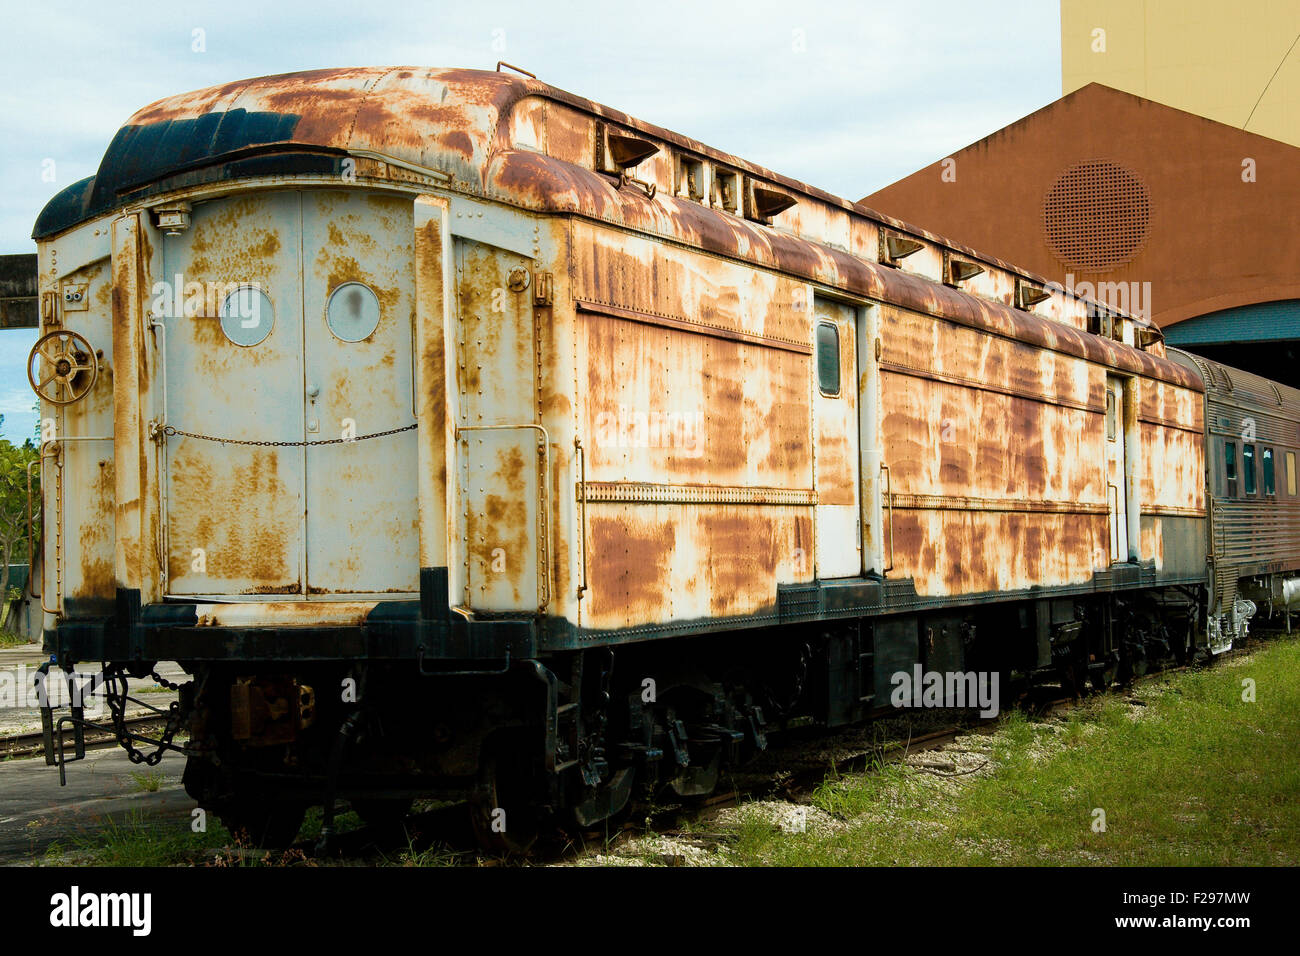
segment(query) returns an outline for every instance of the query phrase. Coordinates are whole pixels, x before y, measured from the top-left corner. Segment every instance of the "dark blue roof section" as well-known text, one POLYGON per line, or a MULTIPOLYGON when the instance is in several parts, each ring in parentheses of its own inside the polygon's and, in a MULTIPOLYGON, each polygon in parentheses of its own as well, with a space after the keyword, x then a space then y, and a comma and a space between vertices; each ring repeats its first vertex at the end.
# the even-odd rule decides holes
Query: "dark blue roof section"
POLYGON ((155 188, 183 173, 219 165, 228 160, 218 175, 197 178, 230 178, 231 174, 256 175, 234 164, 249 152, 264 152, 279 145, 281 153, 328 153, 320 147, 288 148, 300 117, 294 114, 234 109, 195 117, 120 128, 107 150, 96 175, 70 186, 52 198, 39 215, 33 233, 34 240, 44 238, 118 206, 129 199, 162 189, 155 188))
POLYGON ((88 218, 89 199, 96 179, 92 176, 83 179, 65 188, 58 193, 44 206, 35 223, 32 239, 39 239, 59 231, 67 226, 88 218))
POLYGON ((1291 341, 1300 340, 1300 300, 1278 300, 1231 308, 1190 318, 1169 326, 1164 331, 1166 343, 1177 346, 1220 345, 1250 342, 1291 341))

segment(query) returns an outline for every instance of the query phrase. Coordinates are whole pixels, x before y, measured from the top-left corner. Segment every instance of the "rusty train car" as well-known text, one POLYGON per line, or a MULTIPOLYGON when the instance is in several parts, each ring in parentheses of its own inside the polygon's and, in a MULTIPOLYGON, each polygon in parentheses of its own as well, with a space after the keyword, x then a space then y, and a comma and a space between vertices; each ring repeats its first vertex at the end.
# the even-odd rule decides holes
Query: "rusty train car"
MULTIPOLYGON (((133 116, 112 141, 96 175, 55 196, 37 221, 42 332, 30 365, 49 433, 43 447, 45 645, 59 668, 99 661, 114 712, 159 660, 179 660, 191 676, 159 746, 184 726, 188 792, 229 824, 270 842, 292 839, 306 806, 346 800, 369 821, 395 818, 417 797, 465 798, 486 846, 523 850, 542 816, 559 813, 588 826, 620 812, 639 791, 702 795, 777 729, 858 721, 889 707, 892 675, 914 667, 1103 683, 1158 658, 1208 653, 1244 632, 1244 604, 1207 555, 1206 433, 1218 434, 1218 384, 1202 361, 1167 356, 1158 329, 1075 297, 1016 267, 526 76, 452 69, 335 69, 243 81, 161 100, 133 116)), ((1236 520, 1225 502, 1212 524, 1236 520)))

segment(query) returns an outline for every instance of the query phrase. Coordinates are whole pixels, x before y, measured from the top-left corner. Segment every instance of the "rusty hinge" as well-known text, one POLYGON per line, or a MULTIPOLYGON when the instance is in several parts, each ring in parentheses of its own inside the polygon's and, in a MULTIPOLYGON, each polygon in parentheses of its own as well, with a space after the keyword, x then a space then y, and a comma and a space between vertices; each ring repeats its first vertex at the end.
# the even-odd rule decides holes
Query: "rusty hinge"
POLYGON ((552 306, 553 298, 553 277, 550 272, 537 271, 534 278, 534 306, 552 306))

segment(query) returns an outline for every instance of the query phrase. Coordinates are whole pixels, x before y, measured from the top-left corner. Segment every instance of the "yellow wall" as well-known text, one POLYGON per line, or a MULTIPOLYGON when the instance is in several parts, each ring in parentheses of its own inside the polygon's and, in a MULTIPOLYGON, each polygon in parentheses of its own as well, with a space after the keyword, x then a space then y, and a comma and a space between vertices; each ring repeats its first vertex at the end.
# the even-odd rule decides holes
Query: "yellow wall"
POLYGON ((1300 32, 1300 0, 1061 0, 1063 95, 1093 81, 1300 147, 1300 43, 1291 48, 1300 32), (1094 51, 1096 29, 1105 29, 1105 52, 1094 51))

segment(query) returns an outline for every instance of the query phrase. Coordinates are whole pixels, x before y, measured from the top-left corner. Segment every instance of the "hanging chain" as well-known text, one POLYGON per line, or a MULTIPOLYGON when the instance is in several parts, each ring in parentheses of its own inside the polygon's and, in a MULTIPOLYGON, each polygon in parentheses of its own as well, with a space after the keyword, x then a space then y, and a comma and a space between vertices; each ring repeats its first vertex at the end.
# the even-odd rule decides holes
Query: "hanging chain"
MULTIPOLYGON (((182 713, 179 700, 171 702, 167 712, 165 726, 154 751, 147 753, 134 746, 126 725, 126 710, 129 686, 126 676, 120 673, 110 674, 106 673, 104 682, 106 686, 104 697, 110 711, 111 720, 118 744, 125 750, 131 763, 155 767, 168 749, 179 749, 171 743, 175 735, 182 728, 182 713), (121 681, 121 693, 116 692, 117 681, 121 681)), ((179 689, 178 685, 166 681, 154 671, 151 675, 161 684, 171 689, 179 689)))
POLYGON ((416 429, 419 424, 413 423, 406 426, 368 435, 324 440, 284 441, 241 440, 198 434, 177 429, 172 425, 163 426, 162 433, 168 436, 176 435, 226 444, 271 447, 296 447, 328 445, 350 443, 388 436, 416 429))
POLYGON ((171 691, 179 691, 181 685, 171 682, 159 675, 155 668, 150 675, 159 685, 171 691))

